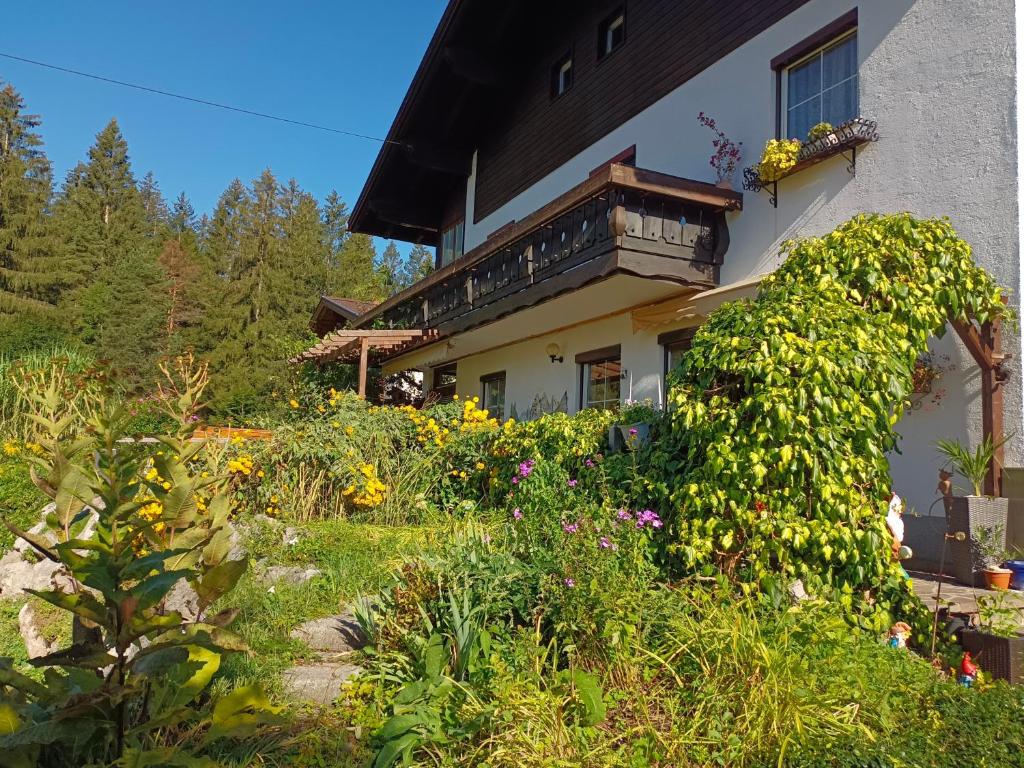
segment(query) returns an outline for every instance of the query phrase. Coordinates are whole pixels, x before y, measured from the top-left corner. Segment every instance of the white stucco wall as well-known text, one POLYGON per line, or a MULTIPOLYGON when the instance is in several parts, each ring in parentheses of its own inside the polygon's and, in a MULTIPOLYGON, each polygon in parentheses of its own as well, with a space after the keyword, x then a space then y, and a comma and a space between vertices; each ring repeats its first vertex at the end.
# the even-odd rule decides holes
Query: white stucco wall
MULTIPOLYGON (((778 210, 771 208, 766 194, 745 193, 744 211, 729 215, 731 243, 722 268, 722 284, 777 267, 779 243, 794 236, 825 233, 860 211, 909 211, 919 216, 947 216, 974 249, 976 259, 1012 291, 1011 301, 1018 309, 1021 280, 1019 245, 1023 225, 1018 207, 1017 47, 1013 23, 1022 0, 860 0, 858 31, 860 114, 878 120, 880 141, 859 151, 856 177, 849 175, 843 158, 835 158, 780 182, 778 210)), ((689 178, 713 181, 708 163, 712 135, 695 120, 701 110, 713 116, 730 137, 745 144, 744 166, 755 163, 765 140, 774 135, 775 86, 769 60, 851 9, 854 0, 813 0, 608 135, 481 221, 473 222, 473 175, 467 197, 466 251, 511 219, 523 218, 586 177, 589 171, 628 145, 637 144, 637 165, 689 178)), ((624 396, 661 398, 662 353, 653 334, 632 334, 627 314, 574 329, 555 339, 563 346, 566 363, 552 365, 542 352, 551 339, 538 339, 459 361, 460 393, 477 394, 479 375, 502 369, 508 371, 507 398, 523 411, 538 392, 558 397, 568 390, 571 411, 577 404, 578 371, 571 358, 576 352, 621 342, 625 369, 624 396)), ((923 401, 901 424, 904 452, 891 460, 898 490, 922 513, 931 504, 939 460, 932 446, 938 437, 979 440, 981 425, 978 369, 953 334, 934 342, 934 351, 949 370, 936 385, 944 396, 923 401)), ((1012 330, 1004 336, 1005 349, 1014 353, 1011 379, 1005 387, 1006 432, 1016 434, 1007 447, 1007 465, 1021 465, 1024 434, 1020 365, 1022 350, 1020 337, 1012 330)))

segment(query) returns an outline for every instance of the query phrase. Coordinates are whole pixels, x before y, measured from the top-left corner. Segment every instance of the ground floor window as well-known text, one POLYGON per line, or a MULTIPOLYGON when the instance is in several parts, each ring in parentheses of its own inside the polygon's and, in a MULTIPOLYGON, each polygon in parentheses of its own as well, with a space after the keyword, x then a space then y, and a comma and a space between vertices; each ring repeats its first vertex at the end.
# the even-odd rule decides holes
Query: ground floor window
POLYGON ((616 345, 576 355, 576 362, 580 369, 581 384, 580 389, 580 400, 581 408, 594 408, 612 410, 618 409, 621 401, 621 383, 623 375, 620 346, 616 345))
POLYGON ((506 373, 502 371, 481 377, 483 408, 489 411, 491 416, 503 420, 505 416, 505 401, 506 373))
POLYGON ((456 374, 457 368, 455 363, 437 367, 433 369, 433 375, 431 391, 431 395, 432 399, 441 402, 451 401, 456 393, 456 374))
POLYGON ((668 374, 672 372, 678 365, 684 353, 691 348, 693 339, 698 328, 694 327, 667 332, 659 335, 658 340, 664 351, 664 368, 663 372, 666 384, 666 395, 668 374))

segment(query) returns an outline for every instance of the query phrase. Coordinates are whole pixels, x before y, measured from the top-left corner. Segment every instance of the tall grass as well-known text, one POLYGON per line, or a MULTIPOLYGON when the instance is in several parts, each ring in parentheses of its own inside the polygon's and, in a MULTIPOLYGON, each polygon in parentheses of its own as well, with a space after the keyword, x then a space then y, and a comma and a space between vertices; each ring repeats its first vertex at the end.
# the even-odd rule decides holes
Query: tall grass
MULTIPOLYGON (((0 437, 26 438, 29 430, 29 424, 24 401, 18 383, 23 376, 56 368, 72 378, 89 371, 95 362, 91 354, 76 346, 62 345, 18 355, 0 354, 0 437)), ((68 394, 73 397, 77 389, 72 388, 68 394)))

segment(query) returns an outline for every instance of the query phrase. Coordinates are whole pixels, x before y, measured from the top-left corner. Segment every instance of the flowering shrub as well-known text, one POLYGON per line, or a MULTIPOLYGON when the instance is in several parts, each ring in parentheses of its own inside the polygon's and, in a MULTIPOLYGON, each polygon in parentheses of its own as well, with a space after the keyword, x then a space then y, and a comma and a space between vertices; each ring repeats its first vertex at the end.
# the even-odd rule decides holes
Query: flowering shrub
POLYGON ((834 131, 832 124, 828 122, 820 122, 812 127, 809 131, 807 137, 808 141, 815 141, 828 135, 834 131))
POLYGON ((766 144, 757 167, 758 175, 762 182, 766 183, 775 181, 782 177, 786 172, 796 164, 801 145, 800 139, 770 139, 766 144))
POLYGON ((716 137, 712 143, 715 150, 709 162, 710 166, 715 170, 718 182, 729 181, 733 176, 742 156, 742 142, 734 142, 728 138, 726 134, 718 128, 715 120, 701 111, 698 116, 698 122, 712 131, 716 137))

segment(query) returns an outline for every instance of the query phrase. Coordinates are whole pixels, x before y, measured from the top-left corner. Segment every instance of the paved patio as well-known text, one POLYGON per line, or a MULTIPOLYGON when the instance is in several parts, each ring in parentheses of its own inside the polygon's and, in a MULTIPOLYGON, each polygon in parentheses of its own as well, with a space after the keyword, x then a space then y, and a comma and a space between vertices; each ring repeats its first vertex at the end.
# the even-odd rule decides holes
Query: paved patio
MULTIPOLYGON (((949 605, 951 613, 972 615, 978 613, 977 596, 982 595, 990 595, 995 593, 986 589, 967 586, 953 581, 951 576, 942 579, 941 592, 942 603, 949 605)), ((936 594, 939 582, 938 575, 911 571, 913 587, 916 594, 930 610, 934 611, 936 603, 936 594)), ((1021 624, 1024 628, 1024 592, 1012 590, 1006 592, 1009 603, 1020 609, 1021 624)))

